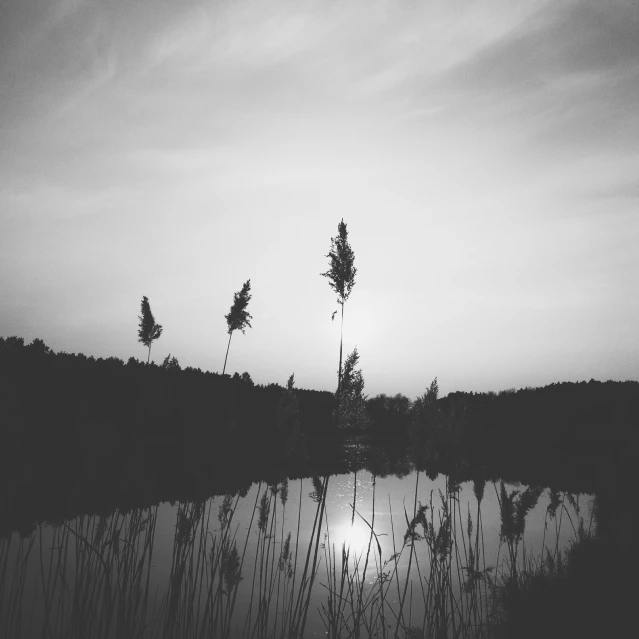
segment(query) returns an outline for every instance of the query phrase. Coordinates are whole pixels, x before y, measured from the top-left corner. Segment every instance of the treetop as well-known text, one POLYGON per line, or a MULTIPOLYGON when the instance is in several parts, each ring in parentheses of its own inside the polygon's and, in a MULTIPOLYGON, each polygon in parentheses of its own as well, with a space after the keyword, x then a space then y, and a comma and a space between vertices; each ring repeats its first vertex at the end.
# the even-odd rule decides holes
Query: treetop
POLYGON ((330 286, 338 296, 338 303, 343 304, 348 298, 355 283, 355 277, 357 270, 354 266, 354 253, 348 242, 348 236, 347 225, 342 219, 338 226, 338 235, 331 238, 331 247, 329 253, 325 256, 329 258, 329 270, 320 274, 328 278, 330 286))
POLYGON ((142 343, 145 346, 149 347, 152 342, 160 337, 164 328, 155 322, 155 319, 152 313, 149 302, 147 297, 143 295, 141 303, 141 314, 138 318, 140 322, 138 333, 138 341, 142 343))
POLYGON ((246 309, 251 298, 250 289, 250 278, 244 284, 239 292, 234 293, 234 300, 229 312, 225 317, 228 327, 228 333, 230 334, 235 330, 241 330, 243 334, 247 325, 250 329, 252 327, 250 321, 252 317, 246 309))

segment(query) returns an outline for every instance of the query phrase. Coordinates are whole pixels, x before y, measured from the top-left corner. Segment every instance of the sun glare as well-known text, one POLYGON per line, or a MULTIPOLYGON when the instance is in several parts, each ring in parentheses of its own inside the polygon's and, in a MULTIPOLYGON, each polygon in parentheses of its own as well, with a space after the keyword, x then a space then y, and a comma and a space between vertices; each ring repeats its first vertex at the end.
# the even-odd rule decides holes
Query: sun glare
POLYGON ((334 532, 333 543, 340 548, 343 542, 348 550, 349 548, 351 555, 356 554, 360 554, 367 550, 371 535, 371 531, 369 527, 356 516, 356 519, 352 524, 350 519, 337 527, 334 532))

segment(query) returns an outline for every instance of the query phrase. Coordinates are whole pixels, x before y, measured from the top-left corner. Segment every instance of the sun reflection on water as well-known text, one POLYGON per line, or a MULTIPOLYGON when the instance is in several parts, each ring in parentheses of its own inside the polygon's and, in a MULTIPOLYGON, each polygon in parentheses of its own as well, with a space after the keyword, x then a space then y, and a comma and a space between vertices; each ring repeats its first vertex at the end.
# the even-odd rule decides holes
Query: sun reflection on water
POLYGON ((351 522, 351 518, 335 526, 334 530, 331 531, 330 540, 331 544, 334 544, 336 549, 341 549, 343 543, 350 552, 351 556, 355 554, 358 555, 366 551, 371 540, 371 529, 360 519, 356 516, 355 521, 351 522))

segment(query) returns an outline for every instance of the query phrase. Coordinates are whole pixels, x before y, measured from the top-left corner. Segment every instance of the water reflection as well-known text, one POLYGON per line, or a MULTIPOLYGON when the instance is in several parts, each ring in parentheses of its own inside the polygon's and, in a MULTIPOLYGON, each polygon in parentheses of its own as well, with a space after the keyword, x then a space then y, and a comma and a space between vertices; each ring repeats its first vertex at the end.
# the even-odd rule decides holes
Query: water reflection
POLYGON ((590 526, 586 498, 549 490, 476 480, 459 484, 442 475, 432 480, 423 473, 383 477, 362 473, 253 485, 245 496, 228 495, 197 502, 180 502, 102 516, 85 516, 55 524, 41 525, 26 539, 15 534, 0 541, 0 637, 298 637, 315 635, 405 637, 489 637, 501 618, 499 591, 517 582, 542 561, 557 561, 569 540, 590 526))

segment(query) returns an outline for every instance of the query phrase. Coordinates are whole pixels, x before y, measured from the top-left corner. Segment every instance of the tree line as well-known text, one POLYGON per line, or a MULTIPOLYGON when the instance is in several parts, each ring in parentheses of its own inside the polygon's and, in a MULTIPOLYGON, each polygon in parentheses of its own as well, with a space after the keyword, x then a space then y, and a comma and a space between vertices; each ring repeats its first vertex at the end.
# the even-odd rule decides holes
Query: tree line
MULTIPOLYGON (((40 338, 28 344, 20 337, 0 338, 0 529, 3 517, 33 520, 33 513, 52 513, 70 503, 78 511, 93 512, 95 503, 126 504, 128 494, 149 503, 207 492, 211 494, 284 474, 307 477, 328 472, 347 472, 356 467, 370 468, 379 476, 392 472, 405 474, 416 467, 434 477, 444 471, 465 479, 479 472, 529 482, 550 481, 548 477, 580 476, 588 487, 599 478, 596 460, 603 455, 615 461, 622 452, 636 451, 639 416, 639 382, 594 382, 568 383, 496 393, 452 393, 440 399, 437 379, 414 401, 402 395, 367 397, 357 408, 357 419, 346 423, 335 421, 338 401, 334 393, 296 388, 293 374, 285 384, 256 385, 248 372, 228 376, 174 364, 169 356, 161 366, 131 358, 127 362, 52 351, 40 338), (356 451, 341 444, 355 435, 360 443, 356 451)), ((343 384, 361 385, 354 358, 343 365, 343 384)), ((342 406, 343 414, 356 410, 349 404, 342 406)))
MULTIPOLYGON (((620 442, 634 443, 639 433, 639 382, 566 382, 543 387, 483 393, 453 392, 440 399, 437 377, 422 395, 412 400, 403 394, 364 396, 362 372, 357 369, 358 356, 356 348, 344 361, 341 398, 331 392, 296 389, 293 374, 284 387, 278 384, 256 385, 248 372, 229 376, 190 367, 182 368, 170 353, 161 365, 147 364, 132 357, 126 362, 114 357, 104 359, 53 351, 38 337, 26 346, 23 337, 0 338, 0 372, 3 376, 3 416, 18 415, 21 424, 30 413, 41 413, 49 431, 59 418, 56 408, 85 405, 87 414, 97 417, 138 415, 151 431, 156 410, 161 416, 157 425, 158 432, 188 433, 189 425, 171 423, 192 412, 198 422, 208 419, 206 428, 215 431, 228 424, 255 421, 267 426, 254 428, 263 434, 272 429, 280 400, 287 404, 290 418, 292 405, 302 430, 312 438, 329 437, 338 432, 348 435, 367 435, 380 440, 427 441, 439 459, 458 454, 475 458, 519 457, 532 454, 587 452, 620 442), (270 395, 268 412, 260 414, 257 408, 261 394, 270 395), (177 406, 167 412, 167 402, 177 406), (149 400, 156 393, 157 401, 149 400)), ((15 419, 2 419, 5 430, 20 430, 15 419)))

